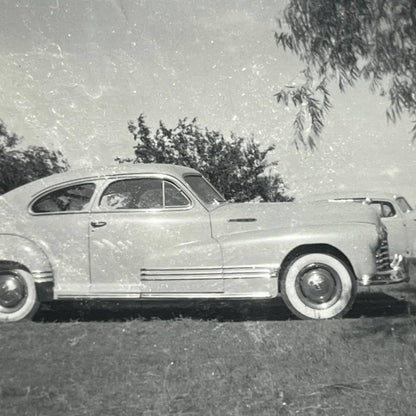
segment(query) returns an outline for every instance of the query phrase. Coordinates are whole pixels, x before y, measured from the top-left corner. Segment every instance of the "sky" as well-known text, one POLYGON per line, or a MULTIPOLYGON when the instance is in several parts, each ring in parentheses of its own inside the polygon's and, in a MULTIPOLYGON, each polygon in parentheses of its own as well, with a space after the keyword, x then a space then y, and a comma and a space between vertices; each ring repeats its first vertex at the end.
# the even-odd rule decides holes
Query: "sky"
POLYGON ((297 57, 276 47, 274 37, 276 18, 281 17, 285 2, 260 0, 141 0, 36 0, 29 1, 1 0, 0 29, 0 117, 11 131, 23 136, 25 145, 42 145, 52 150, 61 150, 73 168, 114 163, 114 157, 132 157, 134 143, 126 124, 144 112, 148 124, 154 132, 160 120, 172 128, 180 117, 197 118, 201 126, 221 131, 227 136, 232 132, 247 137, 251 135, 264 146, 273 144, 277 147, 269 159, 280 161, 277 169, 295 197, 337 190, 382 190, 403 194, 416 206, 416 188, 413 180, 416 176, 416 146, 411 143, 411 122, 405 117, 395 124, 387 123, 385 112, 387 104, 386 99, 370 93, 367 83, 361 82, 344 94, 331 88, 334 107, 328 116, 326 126, 316 151, 298 150, 292 145, 294 111, 277 104, 274 95, 283 85, 298 80, 301 67, 297 57))

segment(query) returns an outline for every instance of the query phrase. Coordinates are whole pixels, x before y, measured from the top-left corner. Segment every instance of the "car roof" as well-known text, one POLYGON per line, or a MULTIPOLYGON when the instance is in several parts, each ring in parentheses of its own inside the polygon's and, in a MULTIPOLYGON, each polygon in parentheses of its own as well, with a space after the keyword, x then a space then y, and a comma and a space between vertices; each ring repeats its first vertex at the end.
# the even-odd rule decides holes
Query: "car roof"
POLYGON ((392 192, 380 191, 370 190, 372 191, 362 191, 352 190, 350 191, 338 191, 330 192, 319 194, 312 194, 300 199, 303 201, 307 201, 309 202, 314 201, 335 200, 340 199, 344 200, 351 199, 364 199, 369 198, 375 200, 379 199, 394 200, 402 197, 402 195, 399 195, 392 192))
POLYGON ((2 196, 6 198, 19 198, 21 194, 33 196, 47 188, 58 185, 77 180, 83 180, 105 178, 121 175, 140 174, 164 174, 177 177, 181 177, 186 174, 199 174, 199 172, 191 168, 177 165, 167 164, 145 163, 124 164, 105 166, 96 166, 85 168, 70 170, 62 173, 54 174, 44 178, 34 181, 10 191, 2 196))

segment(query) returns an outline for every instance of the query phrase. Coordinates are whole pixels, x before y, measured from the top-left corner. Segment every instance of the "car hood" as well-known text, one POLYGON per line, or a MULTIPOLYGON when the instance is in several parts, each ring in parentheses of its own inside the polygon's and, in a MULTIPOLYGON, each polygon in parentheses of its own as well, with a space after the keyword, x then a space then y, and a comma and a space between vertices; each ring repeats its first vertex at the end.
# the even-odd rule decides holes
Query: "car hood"
POLYGON ((379 217, 376 212, 367 206, 356 204, 349 204, 322 202, 302 203, 290 202, 288 203, 232 203, 221 205, 211 213, 213 222, 218 223, 235 223, 246 224, 246 228, 252 228, 258 230, 264 228, 268 229, 273 228, 310 226, 339 224, 348 223, 368 223, 379 225, 380 221, 379 217))

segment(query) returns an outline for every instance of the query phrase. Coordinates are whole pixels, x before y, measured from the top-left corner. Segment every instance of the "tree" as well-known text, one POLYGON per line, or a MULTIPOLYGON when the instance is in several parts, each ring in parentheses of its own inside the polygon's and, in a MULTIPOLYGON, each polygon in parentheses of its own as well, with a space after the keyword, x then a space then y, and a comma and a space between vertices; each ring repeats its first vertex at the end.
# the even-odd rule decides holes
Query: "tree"
POLYGON ((284 12, 284 18, 278 22, 280 31, 275 33, 277 45, 294 52, 304 64, 304 82, 299 85, 287 85, 276 93, 277 102, 287 105, 291 103, 298 109, 294 123, 296 145, 302 144, 314 147, 316 138, 322 131, 325 116, 331 107, 330 94, 328 88, 330 82, 336 81, 340 90, 344 91, 347 86, 354 86, 358 79, 368 80, 371 91, 388 96, 389 104, 386 113, 388 121, 394 122, 406 111, 413 120, 413 140, 416 140, 416 2, 412 0, 291 0, 284 12))
POLYGON ((266 175, 265 170, 269 165, 277 166, 277 162, 268 165, 266 160, 267 154, 273 150, 275 146, 270 146, 262 150, 252 137, 248 139, 231 134, 231 138, 227 140, 221 132, 199 128, 196 118, 190 121, 186 118, 178 121, 177 126, 172 129, 168 128, 162 121, 153 136, 145 121, 144 115, 140 114, 136 122, 132 121, 128 122, 128 128, 136 143, 134 147, 135 159, 115 159, 121 162, 146 163, 167 163, 187 166, 199 170, 228 199, 233 199, 237 201, 247 201, 257 199, 268 201, 285 201, 291 199, 285 195, 287 188, 282 179, 279 175, 266 175))
POLYGON ((51 151, 41 146, 31 146, 22 149, 18 146, 22 139, 14 133, 9 133, 2 119, 0 122, 0 195, 28 182, 56 173, 66 170, 69 166, 67 162, 59 151, 51 151))

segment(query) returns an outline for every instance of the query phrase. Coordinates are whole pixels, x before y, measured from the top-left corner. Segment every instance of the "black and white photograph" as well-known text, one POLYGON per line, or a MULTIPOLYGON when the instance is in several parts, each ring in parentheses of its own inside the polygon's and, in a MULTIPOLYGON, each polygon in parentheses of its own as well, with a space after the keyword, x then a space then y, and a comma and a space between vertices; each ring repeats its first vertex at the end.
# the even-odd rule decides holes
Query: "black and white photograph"
POLYGON ((407 0, 0 0, 0 416, 416 416, 416 205, 416 1, 407 0))

